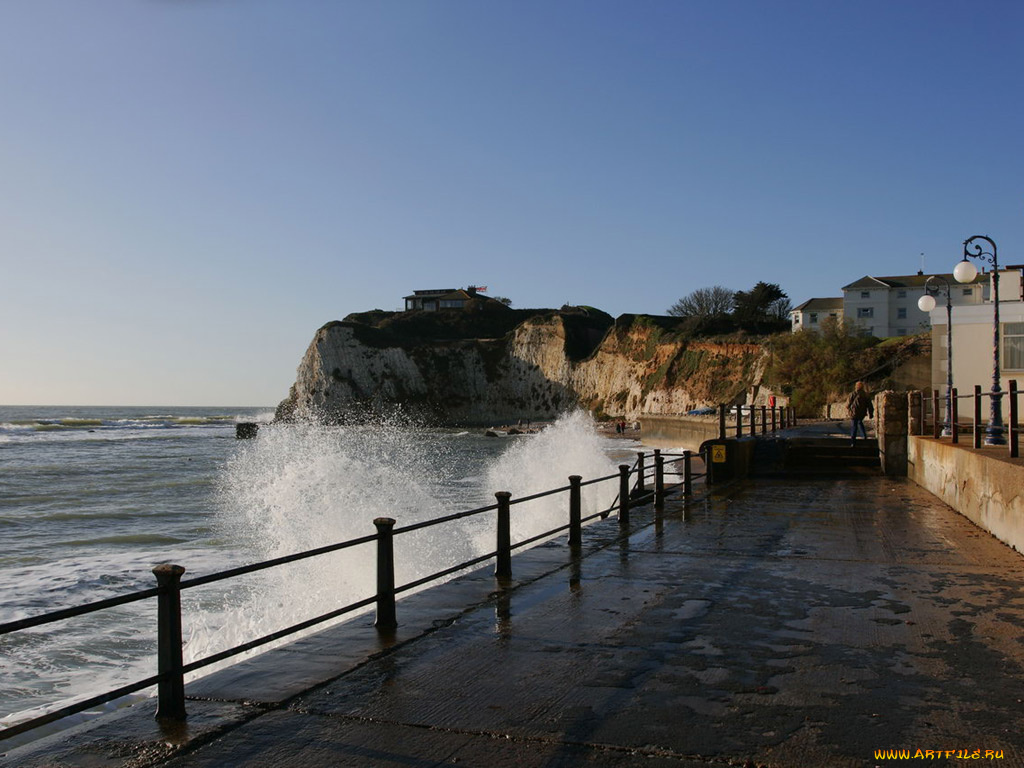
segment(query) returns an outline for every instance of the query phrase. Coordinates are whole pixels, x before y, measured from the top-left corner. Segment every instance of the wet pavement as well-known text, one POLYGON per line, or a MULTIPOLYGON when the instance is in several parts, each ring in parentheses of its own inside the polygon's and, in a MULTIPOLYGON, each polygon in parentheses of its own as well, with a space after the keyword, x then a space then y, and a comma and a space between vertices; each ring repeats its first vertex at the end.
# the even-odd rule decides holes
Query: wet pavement
MULTIPOLYGON (((910 482, 876 476, 834 480, 763 480, 737 485, 686 506, 675 500, 657 522, 650 507, 634 511, 634 531, 620 539, 614 518, 586 529, 589 551, 575 562, 559 542, 514 557, 515 589, 497 590, 487 571, 399 603, 400 632, 390 650, 343 657, 327 632, 288 662, 258 661, 203 686, 190 686, 189 734, 153 736, 152 713, 125 714, 113 725, 10 757, 0 765, 166 766, 177 768, 320 766, 712 766, 716 765, 859 766, 906 762, 876 756, 878 750, 901 750, 932 765, 958 765, 977 751, 982 763, 1024 766, 1024 559, 910 482), (322 671, 292 685, 274 686, 274 673, 303 660, 322 671), (338 670, 318 657, 326 648, 338 670), (451 607, 437 614, 437 600, 451 607), (986 760, 987 749, 1003 758, 986 760)), ((365 625, 347 630, 369 644, 374 631, 365 625)))

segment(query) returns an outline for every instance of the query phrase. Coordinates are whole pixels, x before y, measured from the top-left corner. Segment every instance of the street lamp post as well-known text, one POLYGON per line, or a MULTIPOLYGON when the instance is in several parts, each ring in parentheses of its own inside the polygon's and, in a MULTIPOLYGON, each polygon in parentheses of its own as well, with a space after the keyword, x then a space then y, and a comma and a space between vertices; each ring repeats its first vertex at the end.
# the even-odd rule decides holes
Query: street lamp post
POLYGON ((979 273, 968 257, 985 260, 992 264, 992 288, 994 312, 993 345, 993 381, 991 389, 990 418, 985 440, 985 445, 1005 445, 1001 406, 1002 392, 1000 382, 1000 350, 999 291, 999 272, 996 243, 987 236, 978 235, 968 238, 964 243, 964 257, 954 270, 954 278, 961 283, 971 283, 979 273), (991 251, 985 251, 983 245, 974 241, 983 241, 990 246, 991 251))
POLYGON ((919 298, 918 303, 919 308, 929 314, 936 306, 935 296, 944 292, 946 299, 947 331, 946 338, 947 342, 946 413, 945 424, 942 432, 942 436, 952 436, 952 430, 952 358, 951 288, 949 281, 943 277, 936 275, 928 278, 925 283, 925 294, 919 298))

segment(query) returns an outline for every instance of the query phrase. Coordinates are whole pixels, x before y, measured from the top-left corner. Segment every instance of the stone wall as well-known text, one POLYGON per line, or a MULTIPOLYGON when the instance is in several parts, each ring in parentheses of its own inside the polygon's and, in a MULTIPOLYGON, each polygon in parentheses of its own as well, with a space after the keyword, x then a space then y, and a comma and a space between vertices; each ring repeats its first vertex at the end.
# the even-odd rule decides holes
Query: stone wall
POLYGON ((950 440, 910 435, 908 439, 908 474, 910 479, 932 493, 976 524, 1019 552, 1024 552, 1024 460, 1009 458, 1005 447, 974 449, 963 444, 953 445, 950 440))
POLYGON ((640 417, 642 439, 645 445, 664 449, 679 448, 697 451, 702 443, 708 440, 717 438, 719 434, 719 421, 717 416, 658 416, 646 414, 640 417))
POLYGON ((876 426, 881 467, 884 473, 889 476, 907 476, 908 442, 908 397, 906 392, 885 391, 877 394, 874 399, 876 426))

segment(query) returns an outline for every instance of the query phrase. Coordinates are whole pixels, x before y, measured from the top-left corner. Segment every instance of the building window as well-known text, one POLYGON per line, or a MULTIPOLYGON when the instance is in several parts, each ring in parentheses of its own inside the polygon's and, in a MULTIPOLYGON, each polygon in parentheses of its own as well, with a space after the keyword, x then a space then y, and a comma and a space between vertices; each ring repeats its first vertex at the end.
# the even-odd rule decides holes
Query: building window
POLYGON ((897 328, 897 335, 900 336, 907 335, 907 329, 905 328, 897 328))
POLYGON ((961 293, 965 296, 971 296, 973 293, 973 289, 971 288, 964 288, 961 293))
POLYGON ((1007 369, 1020 370, 1024 369, 1024 322, 1002 324, 1003 354, 1003 366, 1007 369))
POLYGON ((904 289, 902 289, 897 291, 897 298, 906 298, 907 296, 907 291, 904 289))
POLYGON ((860 295, 861 299, 869 299, 870 297, 870 292, 868 291, 862 291, 860 295))
POLYGON ((818 322, 818 317, 817 313, 811 313, 810 316, 810 323, 813 324, 817 324, 818 322))
POLYGON ((862 307, 857 309, 857 318, 873 318, 873 307, 862 307))
POLYGON ((903 307, 899 307, 901 308, 897 308, 897 319, 907 319, 907 308, 903 307))

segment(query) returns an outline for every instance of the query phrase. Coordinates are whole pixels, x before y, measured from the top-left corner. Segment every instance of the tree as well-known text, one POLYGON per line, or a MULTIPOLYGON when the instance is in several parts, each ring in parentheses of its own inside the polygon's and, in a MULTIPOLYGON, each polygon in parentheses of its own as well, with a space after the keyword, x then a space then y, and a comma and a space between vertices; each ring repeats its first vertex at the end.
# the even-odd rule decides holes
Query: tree
POLYGON ((735 319, 745 330, 762 332, 776 330, 784 330, 783 324, 788 325, 788 312, 792 309, 787 295, 778 284, 760 281, 749 291, 737 291, 733 297, 733 314, 735 319))
POLYGON ((684 317, 711 317, 729 314, 733 308, 733 292, 725 287, 717 285, 698 289, 674 303, 666 312, 670 315, 684 317))
POLYGON ((494 300, 506 306, 511 306, 512 302, 509 298, 498 296, 493 297, 494 300))

